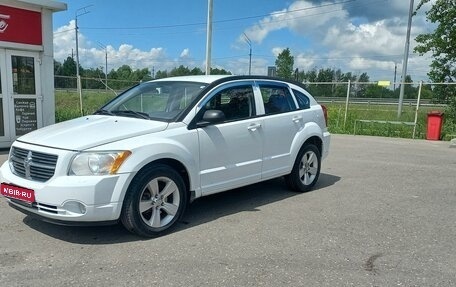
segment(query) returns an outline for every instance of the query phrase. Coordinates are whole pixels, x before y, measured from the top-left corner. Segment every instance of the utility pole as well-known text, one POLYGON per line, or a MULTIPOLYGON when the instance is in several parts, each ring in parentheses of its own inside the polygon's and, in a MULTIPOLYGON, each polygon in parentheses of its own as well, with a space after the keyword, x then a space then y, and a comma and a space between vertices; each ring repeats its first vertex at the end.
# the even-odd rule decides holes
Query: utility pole
POLYGON ((412 19, 414 3, 414 0, 410 0, 410 3, 409 14, 407 32, 405 46, 404 53, 404 57, 402 67, 401 82, 399 99, 397 116, 399 119, 402 113, 402 106, 403 104, 405 79, 407 71, 407 66, 409 50, 410 38, 410 34, 412 19))
POLYGON ((251 75, 251 67, 252 51, 252 44, 250 38, 244 33, 243 32, 245 39, 245 40, 249 46, 249 75, 251 75))
POLYGON ((82 116, 83 114, 82 99, 82 95, 81 80, 79 70, 79 61, 78 40, 78 17, 86 14, 90 12, 91 11, 87 11, 87 8, 94 5, 89 5, 84 7, 77 10, 76 9, 75 16, 75 30, 76 36, 75 34, 76 42, 76 70, 77 84, 77 88, 80 100, 80 110, 82 116))
POLYGON ((207 26, 207 32, 206 53, 206 75, 210 75, 211 71, 211 59, 212 39, 212 28, 213 8, 213 0, 208 0, 208 5, 207 26))
POLYGON ((107 47, 105 47, 105 87, 107 92, 108 83, 107 81, 108 73, 108 62, 107 47))

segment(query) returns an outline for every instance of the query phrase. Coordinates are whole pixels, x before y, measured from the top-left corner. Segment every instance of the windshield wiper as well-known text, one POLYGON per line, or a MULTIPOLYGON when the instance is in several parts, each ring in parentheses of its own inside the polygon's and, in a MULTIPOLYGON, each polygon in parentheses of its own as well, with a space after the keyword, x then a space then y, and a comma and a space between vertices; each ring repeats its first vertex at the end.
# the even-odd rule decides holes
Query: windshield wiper
POLYGON ((94 115, 109 115, 114 116, 116 115, 112 112, 104 109, 100 109, 96 111, 95 110, 94 115))
POLYGON ((132 110, 117 110, 110 112, 113 114, 123 116, 140 118, 145 119, 150 119, 150 117, 147 113, 134 111, 132 110))

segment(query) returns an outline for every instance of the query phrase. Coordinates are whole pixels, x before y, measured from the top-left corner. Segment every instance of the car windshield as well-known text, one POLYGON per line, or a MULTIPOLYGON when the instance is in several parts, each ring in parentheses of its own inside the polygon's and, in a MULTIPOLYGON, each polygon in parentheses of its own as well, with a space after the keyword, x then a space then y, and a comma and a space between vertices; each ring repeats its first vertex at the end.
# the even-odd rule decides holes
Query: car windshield
POLYGON ((171 81, 159 81, 140 84, 126 91, 114 99, 99 110, 95 114, 123 116, 164 121, 170 121, 174 119, 184 110, 185 110, 208 84, 195 82, 171 81))

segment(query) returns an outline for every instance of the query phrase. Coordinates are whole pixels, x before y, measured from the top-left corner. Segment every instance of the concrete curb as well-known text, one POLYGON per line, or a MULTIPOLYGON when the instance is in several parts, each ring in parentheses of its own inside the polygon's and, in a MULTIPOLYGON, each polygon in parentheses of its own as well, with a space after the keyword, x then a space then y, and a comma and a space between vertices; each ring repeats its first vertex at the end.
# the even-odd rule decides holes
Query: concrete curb
POLYGON ((453 138, 450 142, 450 148, 456 148, 456 137, 454 140, 453 138))

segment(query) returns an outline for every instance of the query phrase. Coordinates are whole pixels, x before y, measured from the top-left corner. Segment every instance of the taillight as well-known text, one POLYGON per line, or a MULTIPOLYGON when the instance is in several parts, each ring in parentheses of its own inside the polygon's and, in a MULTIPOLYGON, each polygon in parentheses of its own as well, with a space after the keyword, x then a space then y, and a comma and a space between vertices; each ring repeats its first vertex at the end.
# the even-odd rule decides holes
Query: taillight
POLYGON ((327 113, 327 109, 325 105, 321 105, 323 112, 325 120, 325 123, 327 127, 328 118, 327 113))

